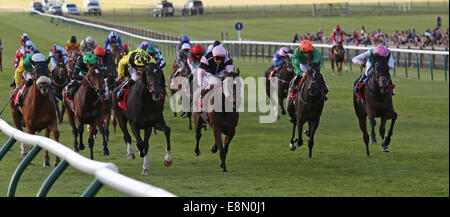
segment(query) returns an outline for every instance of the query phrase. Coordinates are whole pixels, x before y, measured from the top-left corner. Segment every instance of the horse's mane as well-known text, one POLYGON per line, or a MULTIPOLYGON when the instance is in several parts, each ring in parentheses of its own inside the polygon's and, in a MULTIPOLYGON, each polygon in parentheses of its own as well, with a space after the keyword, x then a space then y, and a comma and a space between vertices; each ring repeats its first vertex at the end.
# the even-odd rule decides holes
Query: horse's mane
POLYGON ((374 69, 376 72, 380 72, 382 75, 386 75, 389 73, 389 69, 388 62, 390 56, 385 57, 374 55, 373 54, 372 58, 374 62, 374 69))

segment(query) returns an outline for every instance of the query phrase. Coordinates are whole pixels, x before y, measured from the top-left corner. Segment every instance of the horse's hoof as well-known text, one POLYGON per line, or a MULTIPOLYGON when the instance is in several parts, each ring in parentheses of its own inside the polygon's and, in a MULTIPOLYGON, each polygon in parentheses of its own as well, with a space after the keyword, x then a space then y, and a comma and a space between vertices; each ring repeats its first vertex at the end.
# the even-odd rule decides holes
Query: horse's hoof
POLYGON ((218 149, 216 145, 213 145, 211 148, 211 152, 214 153, 216 153, 218 149))
POLYGON ((286 115, 286 111, 282 110, 281 114, 284 115, 286 115))
POLYGON ((388 147, 382 147, 382 152, 389 152, 390 151, 388 147))
POLYGON ((147 176, 149 175, 149 170, 147 169, 145 169, 142 171, 142 175, 147 176))
POLYGON ((291 151, 294 151, 296 148, 296 146, 292 143, 290 143, 289 147, 291 151))
POLYGON ((198 152, 194 151, 194 155, 196 156, 200 156, 201 152, 199 150, 198 152))
POLYGON ((79 150, 84 150, 85 148, 84 144, 80 144, 79 146, 79 150))
POLYGON ((376 139, 372 139, 371 142, 371 144, 377 144, 377 143, 376 139))
POLYGON ((309 130, 304 130, 304 134, 309 137, 310 135, 309 134, 309 130))
POLYGON ((133 154, 128 154, 127 159, 128 160, 134 160, 135 159, 135 155, 133 154))
POLYGON ((163 162, 163 164, 167 167, 171 166, 172 165, 172 161, 168 161, 164 159, 163 162))
POLYGON ((21 157, 22 160, 26 157, 27 153, 23 153, 22 152, 21 157))
POLYGON ((44 162, 43 167, 50 167, 50 163, 47 161, 48 162, 44 162))
POLYGON ((102 155, 105 156, 109 156, 110 154, 110 153, 108 149, 104 149, 102 152, 102 155))

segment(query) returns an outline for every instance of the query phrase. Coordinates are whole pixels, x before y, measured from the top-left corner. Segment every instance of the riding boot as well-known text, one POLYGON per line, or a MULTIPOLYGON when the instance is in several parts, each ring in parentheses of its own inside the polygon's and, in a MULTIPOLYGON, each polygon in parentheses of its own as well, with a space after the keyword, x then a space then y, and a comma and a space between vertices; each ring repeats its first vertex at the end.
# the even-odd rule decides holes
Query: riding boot
POLYGON ((359 81, 357 83, 354 88, 354 93, 357 94, 358 94, 358 91, 359 87, 365 78, 365 74, 362 74, 360 77, 359 81))
POLYGON ((21 107, 22 106, 25 99, 25 95, 27 91, 27 90, 33 83, 33 79, 28 79, 24 86, 25 86, 23 90, 22 94, 18 100, 16 105, 19 107, 21 107))
POLYGON ((122 85, 122 87, 118 93, 117 96, 118 101, 121 101, 122 100, 126 89, 127 89, 132 86, 135 82, 133 79, 128 79, 130 80, 127 80, 125 84, 122 85))
POLYGON ((396 95, 396 93, 394 89, 395 87, 395 85, 393 85, 392 80, 391 78, 389 81, 389 85, 392 91, 392 95, 396 95))
POLYGON ((291 104, 293 100, 295 92, 294 87, 296 87, 297 86, 299 81, 300 81, 301 77, 300 75, 296 75, 291 81, 289 86, 288 93, 287 101, 286 104, 288 108, 291 104))

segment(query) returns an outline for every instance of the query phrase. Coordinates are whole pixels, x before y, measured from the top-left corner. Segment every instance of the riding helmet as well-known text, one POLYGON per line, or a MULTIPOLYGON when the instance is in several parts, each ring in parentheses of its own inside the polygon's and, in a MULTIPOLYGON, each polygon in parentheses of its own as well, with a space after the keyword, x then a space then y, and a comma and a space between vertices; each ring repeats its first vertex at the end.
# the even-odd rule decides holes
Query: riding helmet
POLYGON ((92 64, 95 64, 97 61, 97 56, 93 53, 91 52, 87 52, 83 57, 83 61, 86 65, 88 63, 92 64))

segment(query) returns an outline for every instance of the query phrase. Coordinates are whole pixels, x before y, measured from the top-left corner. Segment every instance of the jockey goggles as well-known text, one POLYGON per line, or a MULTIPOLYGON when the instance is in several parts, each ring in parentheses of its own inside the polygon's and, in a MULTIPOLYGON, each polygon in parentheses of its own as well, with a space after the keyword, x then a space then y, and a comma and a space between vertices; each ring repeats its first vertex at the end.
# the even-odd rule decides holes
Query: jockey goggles
POLYGON ((223 60, 221 61, 225 60, 225 57, 219 56, 215 56, 214 59, 217 60, 223 60))

